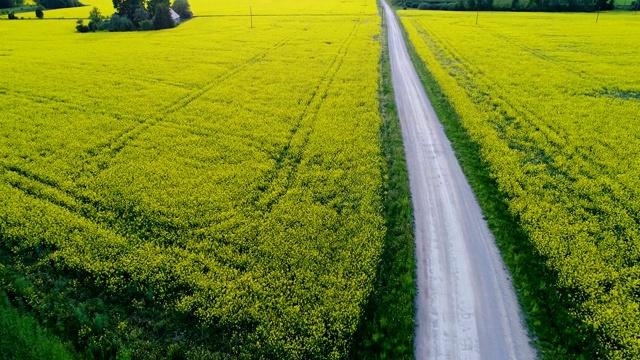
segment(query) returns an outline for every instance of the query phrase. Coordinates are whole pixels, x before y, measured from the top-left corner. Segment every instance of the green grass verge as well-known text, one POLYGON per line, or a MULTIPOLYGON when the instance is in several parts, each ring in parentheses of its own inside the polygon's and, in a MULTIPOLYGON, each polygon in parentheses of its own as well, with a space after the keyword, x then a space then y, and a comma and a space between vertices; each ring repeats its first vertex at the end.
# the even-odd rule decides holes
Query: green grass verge
POLYGON ((572 305, 568 292, 555 286, 557 282, 557 275, 545 266, 545 259, 537 253, 527 236, 520 227, 516 218, 509 212, 506 200, 498 191, 497 183, 491 178, 487 165, 480 156, 480 146, 471 139, 449 101, 415 50, 403 28, 404 36, 410 56, 427 94, 454 149, 457 158, 473 190, 495 239, 504 261, 511 274, 519 301, 523 311, 528 328, 538 350, 540 357, 547 359, 589 359, 602 358, 604 354, 597 346, 596 335, 593 329, 587 327, 577 318, 571 314, 572 305))
POLYGON ((415 265, 412 208, 402 135, 394 98, 386 37, 386 23, 383 19, 382 36, 382 51, 380 59, 380 70, 381 80, 379 93, 380 111, 382 119, 381 136, 383 153, 386 163, 386 173, 384 205, 384 213, 387 230, 384 248, 374 289, 355 337, 351 355, 351 359, 413 359, 414 325, 415 265))
POLYGON ((4 360, 15 359, 27 360, 34 359, 60 360, 73 359, 72 353, 60 340, 43 329, 33 317, 23 314, 12 305, 4 292, 0 292, 0 359, 4 360))

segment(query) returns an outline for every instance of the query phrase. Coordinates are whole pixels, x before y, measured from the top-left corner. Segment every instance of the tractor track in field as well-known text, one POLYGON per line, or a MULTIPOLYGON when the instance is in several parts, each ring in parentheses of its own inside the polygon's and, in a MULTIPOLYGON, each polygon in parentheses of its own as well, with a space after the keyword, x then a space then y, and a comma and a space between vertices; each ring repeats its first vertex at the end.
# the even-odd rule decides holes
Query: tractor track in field
POLYGON ((342 67, 351 43, 355 37, 362 22, 360 17, 342 44, 335 57, 328 67, 320 82, 317 85, 308 101, 305 108, 292 129, 287 142, 278 155, 275 160, 275 166, 267 172, 264 180, 264 184, 259 185, 261 189, 257 197, 252 200, 253 204, 262 203, 265 196, 269 195, 279 174, 283 170, 285 173, 285 180, 282 188, 276 191, 276 196, 273 196, 260 207, 270 211, 273 205, 289 188, 297 172, 298 166, 301 162, 304 151, 314 130, 314 126, 318 114, 323 106, 324 100, 334 81, 335 77, 342 67), (294 140, 298 137, 302 139, 297 147, 293 145, 294 140))
MULTIPOLYGON (((46 178, 14 165, 6 164, 0 161, 0 176, 3 170, 11 174, 12 179, 6 183, 13 188, 20 191, 26 195, 62 208, 77 216, 100 226, 112 227, 114 224, 99 216, 99 212, 107 212, 114 218, 120 218, 121 214, 114 214, 114 210, 98 199, 80 194, 81 189, 65 187, 53 180, 46 178)), ((108 168, 110 163, 127 144, 136 139, 151 127, 161 124, 170 126, 175 125, 168 117, 204 95, 221 83, 235 75, 251 64, 260 61, 272 51, 286 45, 297 36, 317 23, 313 22, 290 34, 267 49, 252 57, 242 64, 231 70, 220 75, 216 79, 205 86, 182 97, 165 113, 163 118, 153 117, 146 120, 141 120, 133 126, 121 132, 104 143, 90 149, 86 161, 96 161, 106 157, 107 164, 92 175, 94 176, 108 168)), ((319 95, 325 95, 332 82, 335 75, 340 68, 347 49, 361 22, 358 20, 323 77, 300 117, 290 137, 294 137, 305 120, 314 119, 322 104, 319 95)), ((289 157, 288 145, 280 156, 289 157)), ((115 231, 122 236, 121 232, 115 231)))
POLYGON ((416 249, 416 274, 415 359, 533 359, 537 356, 531 345, 511 280, 479 205, 464 175, 410 59, 399 23, 393 11, 386 2, 382 1, 387 22, 388 40, 392 80, 405 149, 413 207, 416 249))
POLYGON ((258 62, 265 58, 271 52, 286 45, 292 40, 315 24, 316 23, 310 23, 303 28, 295 31, 269 48, 260 52, 234 68, 226 72, 219 75, 208 84, 197 90, 190 92, 178 100, 161 115, 155 116, 145 119, 141 119, 139 123, 125 130, 103 143, 93 147, 88 151, 86 162, 90 163, 103 161, 104 165, 102 165, 95 175, 107 169, 113 160, 127 145, 141 136, 150 128, 164 121, 168 121, 171 116, 224 82, 239 73, 248 66, 258 62))

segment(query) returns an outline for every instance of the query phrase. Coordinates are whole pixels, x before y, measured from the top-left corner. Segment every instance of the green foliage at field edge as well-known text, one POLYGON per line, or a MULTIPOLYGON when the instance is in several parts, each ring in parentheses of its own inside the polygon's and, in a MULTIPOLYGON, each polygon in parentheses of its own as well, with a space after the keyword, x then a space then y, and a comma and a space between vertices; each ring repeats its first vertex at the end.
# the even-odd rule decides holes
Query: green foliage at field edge
POLYGON ((12 12, 15 14, 22 13, 30 12, 34 12, 37 8, 37 6, 20 6, 22 7, 5 8, 1 10, 0 11, 0 15, 6 15, 12 12))
POLYGON ((32 359, 41 359, 60 360, 73 359, 70 350, 58 339, 42 328, 33 317, 23 314, 13 306, 4 292, 0 292, 0 359, 21 359, 25 360, 32 359))
POLYGON ((504 261, 512 277, 520 305, 523 311, 530 335, 542 359, 593 359, 606 357, 606 351, 598 346, 595 340, 597 336, 593 329, 586 326, 569 310, 574 306, 566 289, 557 288, 557 274, 545 266, 545 259, 536 252, 530 240, 518 224, 518 220, 509 212, 506 200, 498 191, 497 183, 490 177, 488 168, 480 156, 480 145, 473 141, 461 123, 459 118, 446 96, 420 58, 403 27, 402 29, 409 54, 423 85, 448 138, 453 146, 456 156, 473 190, 495 239, 504 261))
POLYGON ((385 223, 387 230, 383 251, 374 289, 355 337, 355 341, 350 355, 351 359, 413 359, 415 276, 415 256, 411 198, 401 130, 395 102, 392 84, 387 41, 386 19, 380 6, 382 21, 382 51, 380 59, 380 82, 379 97, 382 122, 381 133, 383 152, 386 164, 384 208, 385 223))

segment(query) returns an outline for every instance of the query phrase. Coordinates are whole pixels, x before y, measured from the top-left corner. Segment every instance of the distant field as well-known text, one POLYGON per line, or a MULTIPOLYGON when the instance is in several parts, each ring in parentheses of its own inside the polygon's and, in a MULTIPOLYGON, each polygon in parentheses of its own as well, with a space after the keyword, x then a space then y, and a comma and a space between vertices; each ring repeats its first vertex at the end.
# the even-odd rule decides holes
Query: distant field
MULTIPOLYGON (((0 86, 0 282, 14 303, 22 305, 57 336, 100 358, 127 357, 241 358, 248 355, 267 358, 336 358, 345 355, 374 281, 384 233, 381 205, 382 185, 378 103, 379 19, 373 0, 313 2, 253 2, 255 11, 288 12, 353 13, 349 16, 286 16, 254 18, 252 30, 247 17, 196 18, 172 30, 152 32, 78 34, 72 21, 4 21, 0 24, 2 76, 0 86)), ((205 11, 205 2, 192 1, 194 13, 205 11)), ((209 13, 218 12, 214 5, 206 5, 209 13)), ((220 6, 231 13, 235 6, 220 6)))
MULTIPOLYGON (((375 4, 361 1, 338 1, 334 0, 326 1, 297 1, 293 2, 266 0, 212 1, 204 0, 192 0, 190 2, 194 16, 217 15, 250 15, 250 6, 254 15, 278 15, 289 14, 293 15, 312 14, 359 14, 363 11, 367 14, 377 14, 375 4)), ((72 8, 49 10, 45 10, 45 18, 88 18, 89 12, 93 7, 98 7, 104 16, 114 14, 113 2, 109 0, 85 0, 80 2, 86 6, 72 8)), ((26 18, 35 18, 35 11, 19 15, 26 18)), ((6 15, 0 17, 6 18, 6 15)))
MULTIPOLYGON (((481 153, 512 213, 519 221, 538 253, 547 259, 546 266, 558 275, 557 285, 569 296, 562 301, 572 304, 572 313, 588 328, 597 334, 601 357, 636 359, 640 357, 640 135, 640 73, 634 70, 640 55, 640 32, 631 30, 639 28, 640 18, 629 13, 604 13, 595 24, 595 14, 481 13, 477 27, 473 13, 401 11, 401 18, 417 51, 452 103, 471 138, 480 145, 481 153)), ((564 336, 575 336, 579 329, 557 329, 564 336)))

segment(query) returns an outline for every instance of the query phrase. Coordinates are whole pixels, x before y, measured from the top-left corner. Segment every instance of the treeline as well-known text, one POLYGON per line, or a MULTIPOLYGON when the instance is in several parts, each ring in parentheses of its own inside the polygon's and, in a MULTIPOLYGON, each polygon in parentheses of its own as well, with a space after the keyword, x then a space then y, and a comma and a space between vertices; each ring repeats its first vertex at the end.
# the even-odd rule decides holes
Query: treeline
POLYGON ((7 8, 20 7, 24 5, 24 0, 0 0, 0 9, 7 8))
POLYGON ((76 30, 82 33, 100 31, 122 32, 123 31, 144 31, 165 29, 174 27, 179 23, 180 19, 185 20, 193 17, 188 0, 175 0, 172 5, 169 0, 151 0, 147 1, 137 0, 113 0, 114 7, 116 11, 111 17, 103 17, 98 9, 94 8, 89 15, 89 24, 85 25, 83 20, 77 20, 76 30), (178 20, 174 20, 171 14, 171 9, 181 17, 178 20))
POLYGON ((84 5, 77 0, 35 0, 35 3, 45 8, 46 9, 55 9, 73 7, 83 6, 84 5))
POLYGON ((532 11, 558 12, 571 11, 584 11, 613 10, 615 5, 613 0, 511 0, 503 1, 499 3, 495 0, 394 0, 393 3, 406 9, 433 10, 453 10, 457 11, 476 10, 532 11))
MULTIPOLYGON (((37 6, 41 6, 46 9, 55 9, 82 6, 84 5, 77 0, 36 0, 34 1, 37 6)), ((8 8, 21 7, 25 5, 24 0, 0 0, 0 8, 8 8)))

